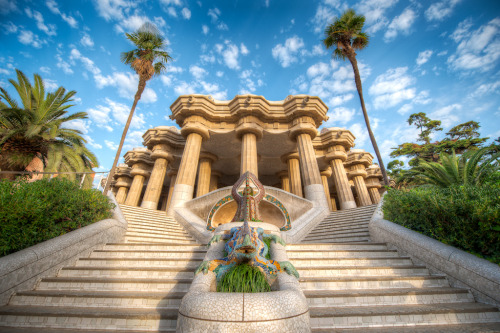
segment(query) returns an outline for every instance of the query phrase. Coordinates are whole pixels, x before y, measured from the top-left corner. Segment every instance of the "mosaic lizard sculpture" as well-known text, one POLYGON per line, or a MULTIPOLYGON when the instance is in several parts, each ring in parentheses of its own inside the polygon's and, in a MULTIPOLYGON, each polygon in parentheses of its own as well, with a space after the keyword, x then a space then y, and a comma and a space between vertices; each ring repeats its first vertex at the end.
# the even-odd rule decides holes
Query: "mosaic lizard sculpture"
POLYGON ((264 196, 264 189, 262 185, 252 173, 246 171, 233 187, 232 194, 238 204, 237 212, 232 221, 243 221, 242 227, 232 227, 228 234, 218 235, 214 236, 210 241, 208 246, 221 240, 228 240, 224 247, 228 255, 224 258, 209 261, 205 261, 196 269, 196 274, 202 271, 205 275, 209 270, 216 274, 217 282, 233 267, 241 263, 246 263, 257 268, 263 272, 269 285, 273 283, 277 277, 279 272, 285 272, 298 278, 299 274, 291 263, 287 261, 280 262, 266 259, 269 250, 263 238, 270 238, 275 242, 285 245, 284 241, 279 236, 264 233, 264 229, 255 227, 250 227, 248 221, 259 221, 258 205, 264 196), (258 187, 258 191, 255 195, 249 181, 251 181, 258 187), (245 187, 242 193, 238 193, 238 189, 245 180, 245 187))

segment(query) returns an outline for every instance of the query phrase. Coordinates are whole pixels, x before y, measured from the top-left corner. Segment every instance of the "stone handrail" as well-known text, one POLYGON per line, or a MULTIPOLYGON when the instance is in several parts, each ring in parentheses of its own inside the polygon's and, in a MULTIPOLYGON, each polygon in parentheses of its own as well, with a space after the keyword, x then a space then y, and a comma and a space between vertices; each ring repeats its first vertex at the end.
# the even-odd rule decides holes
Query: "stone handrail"
POLYGON ((416 263, 424 263, 432 273, 445 273, 453 287, 469 288, 478 301, 494 305, 500 307, 500 266, 451 246, 384 219, 382 210, 383 198, 373 215, 369 224, 370 236, 372 241, 388 243, 396 247, 399 252, 407 253, 416 263))
POLYGON ((106 243, 121 240, 127 228, 127 222, 111 192, 107 195, 116 206, 113 212, 113 218, 100 221, 14 253, 0 258, 0 305, 7 304, 12 294, 17 291, 22 290, 32 289, 41 278, 55 274, 61 267, 71 264, 79 258, 88 254, 92 251, 101 247, 106 243))

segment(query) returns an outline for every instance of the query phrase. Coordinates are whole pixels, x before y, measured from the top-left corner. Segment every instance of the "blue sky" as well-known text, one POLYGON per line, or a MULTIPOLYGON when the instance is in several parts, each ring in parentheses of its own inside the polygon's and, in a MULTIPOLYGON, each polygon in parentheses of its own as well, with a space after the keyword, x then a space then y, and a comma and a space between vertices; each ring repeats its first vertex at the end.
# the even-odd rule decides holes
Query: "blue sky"
POLYGON ((424 112, 432 119, 441 120, 445 130, 434 138, 439 139, 454 125, 471 120, 481 122, 481 136, 500 137, 500 1, 484 0, 440 0, 436 1, 372 0, 353 1, 331 0, 246 0, 193 1, 183 0, 138 1, 130 0, 0 0, 0 85, 12 91, 7 79, 15 77, 15 68, 20 69, 32 78, 33 73, 39 73, 50 90, 60 86, 77 91, 74 112, 85 111, 90 115, 88 120, 73 122, 72 127, 81 129, 100 162, 100 170, 109 170, 137 87, 137 75, 120 61, 120 53, 133 49, 123 33, 133 31, 148 20, 156 24, 168 40, 167 50, 173 58, 166 74, 149 81, 138 107, 123 151, 142 145, 142 135, 148 128, 163 125, 175 125, 169 118, 169 107, 179 95, 191 93, 211 94, 215 99, 228 100, 239 94, 259 94, 270 100, 282 100, 291 94, 307 94, 320 96, 329 108, 329 120, 324 126, 346 127, 356 135, 356 147, 372 151, 360 109, 350 63, 331 60, 331 50, 326 51, 321 42, 325 26, 349 7, 366 16, 365 28, 371 38, 368 48, 357 53, 362 78, 364 95, 374 131, 386 164, 391 150, 400 143, 417 140, 417 131, 405 122, 411 113, 424 112))

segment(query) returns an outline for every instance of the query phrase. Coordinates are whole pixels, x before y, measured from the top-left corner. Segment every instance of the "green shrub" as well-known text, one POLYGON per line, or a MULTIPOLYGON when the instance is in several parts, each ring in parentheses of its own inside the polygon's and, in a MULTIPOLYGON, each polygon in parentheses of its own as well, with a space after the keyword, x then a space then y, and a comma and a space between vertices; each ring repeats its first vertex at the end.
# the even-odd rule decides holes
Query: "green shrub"
POLYGON ((246 293, 267 292, 272 291, 263 273, 256 267, 245 264, 239 264, 230 269, 217 284, 217 292, 242 292, 246 293))
POLYGON ((78 185, 68 180, 55 178, 51 180, 45 179, 30 183, 23 180, 13 182, 0 180, 0 256, 4 256, 71 231, 112 216, 113 204, 96 189, 79 189, 78 185))
POLYGON ((446 188, 441 188, 426 186, 403 190, 389 190, 384 198, 383 211, 386 219, 455 247, 482 257, 500 265, 500 188, 491 186, 454 185, 446 188))

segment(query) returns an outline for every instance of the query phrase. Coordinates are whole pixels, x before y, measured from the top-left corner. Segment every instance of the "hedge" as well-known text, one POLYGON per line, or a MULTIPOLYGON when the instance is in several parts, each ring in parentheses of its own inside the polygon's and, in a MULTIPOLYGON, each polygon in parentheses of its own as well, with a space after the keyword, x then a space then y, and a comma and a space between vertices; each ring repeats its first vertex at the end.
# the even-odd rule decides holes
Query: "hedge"
POLYGON ((440 241, 491 261, 500 265, 500 188, 489 186, 460 186, 456 185, 445 188, 439 188, 431 186, 425 186, 403 190, 390 189, 384 198, 383 210, 384 218, 391 221, 440 241))
POLYGON ((114 204, 110 203, 108 198, 102 195, 97 189, 80 189, 77 184, 65 179, 52 178, 52 180, 44 179, 30 183, 23 180, 13 182, 9 181, 0 181, 0 256, 4 256, 87 225, 111 217, 114 204))

